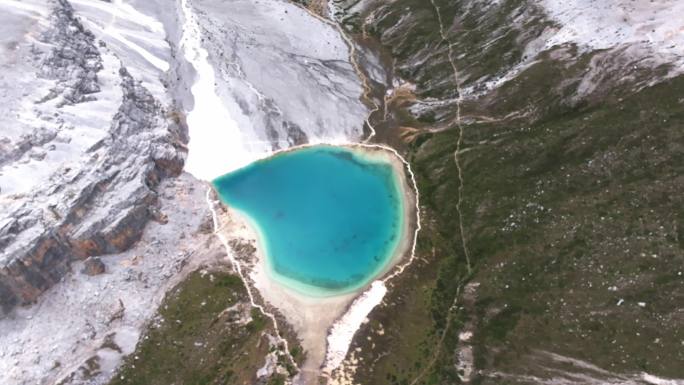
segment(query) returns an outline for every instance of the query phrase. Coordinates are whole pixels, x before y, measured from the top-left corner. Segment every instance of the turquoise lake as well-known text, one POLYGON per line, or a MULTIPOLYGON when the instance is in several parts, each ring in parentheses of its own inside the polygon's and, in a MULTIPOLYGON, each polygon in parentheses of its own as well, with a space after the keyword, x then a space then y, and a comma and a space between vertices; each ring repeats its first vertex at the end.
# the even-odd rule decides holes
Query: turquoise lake
POLYGON ((246 216, 259 234, 260 246, 265 254, 270 275, 275 280, 301 293, 313 296, 327 296, 351 292, 368 283, 387 266, 396 251, 404 229, 404 198, 401 192, 401 180, 388 160, 357 149, 327 146, 317 146, 281 153, 215 179, 213 184, 223 202, 246 216))

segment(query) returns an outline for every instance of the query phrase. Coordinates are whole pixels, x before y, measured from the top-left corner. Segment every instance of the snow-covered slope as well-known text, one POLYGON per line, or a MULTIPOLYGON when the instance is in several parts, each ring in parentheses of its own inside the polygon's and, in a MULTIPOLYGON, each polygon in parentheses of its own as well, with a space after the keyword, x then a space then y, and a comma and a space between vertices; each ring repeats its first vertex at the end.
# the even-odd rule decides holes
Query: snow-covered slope
POLYGON ((229 1, 199 0, 182 2, 185 19, 182 47, 188 60, 199 71, 193 90, 195 104, 188 118, 190 129, 189 156, 186 169, 203 179, 214 178, 274 150, 311 142, 346 142, 362 139, 363 123, 368 112, 360 100, 362 86, 349 60, 349 48, 335 27, 309 14, 306 10, 284 1, 265 1, 235 0, 229 1), (222 136, 219 141, 216 136, 219 131, 222 136))
POLYGON ((5 313, 15 304, 32 301, 62 276, 71 259, 124 250, 139 238, 156 195, 154 189, 160 178, 180 172, 190 139, 188 170, 201 179, 210 179, 282 147, 309 142, 358 140, 362 135, 366 109, 359 98, 363 88, 349 61, 349 49, 334 27, 291 4, 279 1, 181 2, 141 2, 72 0, 29 1, 3 0, 0 4, 3 29, 2 81, 0 114, 4 127, 0 135, 0 241, 2 246, 0 290, 5 313))
POLYGON ((626 0, 608 1, 586 0, 541 0, 539 3, 552 20, 558 23, 559 27, 547 42, 547 47, 567 43, 575 43, 587 50, 608 49, 630 45, 640 48, 639 56, 654 56, 659 62, 671 64, 677 73, 684 71, 684 18, 684 3, 676 0, 626 0))
POLYGON ((81 383, 91 359, 98 361, 102 371, 89 380, 100 384, 109 378, 121 355, 101 347, 112 337, 127 354, 137 342, 139 328, 148 321, 167 288, 182 276, 182 264, 206 260, 211 250, 200 253, 207 236, 195 231, 206 209, 203 186, 195 177, 207 180, 281 148, 308 142, 360 140, 367 111, 361 100, 362 85, 349 60, 349 48, 333 26, 284 1, 46 0, 0 0, 0 183, 0 319, 0 384, 81 383), (90 278, 79 273, 82 258, 109 255, 107 276, 90 278), (181 173, 188 155, 187 173, 178 189, 171 180, 181 173), (55 322, 69 327, 57 334, 53 330, 55 322), (57 314, 59 308, 75 310, 57 314))

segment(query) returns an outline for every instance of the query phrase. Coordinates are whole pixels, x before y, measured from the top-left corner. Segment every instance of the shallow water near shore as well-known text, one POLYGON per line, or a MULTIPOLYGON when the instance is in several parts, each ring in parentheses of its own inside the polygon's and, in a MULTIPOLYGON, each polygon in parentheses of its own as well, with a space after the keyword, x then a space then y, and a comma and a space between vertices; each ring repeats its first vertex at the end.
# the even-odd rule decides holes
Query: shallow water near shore
POLYGON ((404 201, 399 177, 389 160, 363 149, 327 146, 315 146, 281 153, 215 179, 213 184, 223 202, 246 216, 259 235, 261 252, 265 254, 269 273, 276 281, 305 295, 317 297, 349 293, 363 286, 378 275, 394 256, 404 229, 404 201))

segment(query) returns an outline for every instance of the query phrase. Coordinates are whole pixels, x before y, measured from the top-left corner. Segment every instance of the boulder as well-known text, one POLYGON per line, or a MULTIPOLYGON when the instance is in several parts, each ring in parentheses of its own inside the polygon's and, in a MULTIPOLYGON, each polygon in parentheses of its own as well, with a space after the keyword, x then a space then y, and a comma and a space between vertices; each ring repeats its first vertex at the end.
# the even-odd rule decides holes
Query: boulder
POLYGON ((88 257, 84 262, 84 267, 81 273, 91 276, 98 275, 104 273, 106 269, 106 266, 99 257, 88 257))

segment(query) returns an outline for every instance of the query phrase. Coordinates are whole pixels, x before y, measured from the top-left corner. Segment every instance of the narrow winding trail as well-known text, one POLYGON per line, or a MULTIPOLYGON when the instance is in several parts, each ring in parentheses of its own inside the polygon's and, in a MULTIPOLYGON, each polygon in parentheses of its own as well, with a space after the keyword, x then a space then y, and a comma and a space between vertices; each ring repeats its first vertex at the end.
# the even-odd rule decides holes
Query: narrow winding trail
POLYGON ((369 143, 376 135, 376 131, 370 120, 371 116, 376 112, 380 110, 380 106, 371 95, 372 88, 368 77, 361 68, 358 57, 358 51, 352 39, 346 32, 343 27, 335 18, 334 14, 330 11, 329 19, 318 13, 321 7, 317 7, 315 3, 313 7, 306 7, 298 3, 292 3, 304 10, 312 16, 336 29, 349 48, 349 57, 351 65, 362 83, 363 90, 362 99, 368 104, 372 106, 365 120, 365 122, 371 132, 361 143, 369 143))
MULTIPOLYGON (((312 16, 336 29, 349 48, 349 60, 354 70, 362 81, 363 89, 362 99, 371 107, 365 121, 370 131, 369 135, 359 143, 349 143, 350 146, 359 146, 365 148, 381 149, 393 153, 403 164, 407 177, 408 187, 413 190, 415 203, 415 227, 411 244, 409 257, 401 264, 394 267, 391 273, 383 278, 372 283, 369 289, 359 295, 350 306, 349 310, 330 328, 327 341, 327 351, 323 371, 318 373, 311 373, 298 367, 290 354, 287 340, 281 335, 276 316, 267 310, 255 300, 253 289, 240 263, 235 256, 226 239, 221 233, 221 227, 215 206, 220 203, 211 198, 212 187, 207 188, 206 200, 212 214, 214 229, 214 233, 220 240, 226 249, 230 261, 243 282, 250 299, 251 305, 272 321, 279 342, 284 348, 290 362, 300 371, 301 375, 293 379, 294 383, 306 382, 310 377, 320 375, 327 376, 340 365, 346 356, 348 349, 355 334, 372 309, 380 303, 386 294, 388 282, 402 273, 415 259, 416 248, 418 235, 421 229, 420 200, 416 179, 410 164, 396 149, 382 144, 370 144, 377 133, 370 121, 372 114, 380 110, 381 106, 372 97, 372 89, 368 77, 361 68, 359 61, 359 54, 353 41, 347 34, 339 23, 328 19, 305 7, 298 5, 312 16)), ((284 151, 290 151, 311 146, 309 143, 263 154, 263 158, 270 157, 284 151)), ((192 12, 186 1, 184 0, 185 10, 192 12)), ((189 15, 189 20, 194 20, 194 15, 189 15)))
POLYGON ((340 366, 345 359, 354 336, 372 310, 381 303, 388 290, 388 283, 393 279, 403 273, 416 259, 416 248, 419 233, 421 229, 420 196, 414 173, 408 161, 393 148, 385 145, 361 143, 356 145, 367 148, 377 148, 392 152, 403 163, 413 190, 415 202, 415 225, 409 258, 403 263, 394 267, 392 273, 379 280, 374 281, 369 288, 353 301, 349 309, 331 328, 327 339, 328 349, 323 374, 330 377, 332 372, 340 366))
MULTIPOLYGON (((315 376, 321 375, 329 377, 331 372, 337 368, 345 358, 352 340, 355 334, 371 311, 381 302, 387 292, 387 283, 404 272, 406 268, 412 264, 416 258, 416 250, 418 235, 421 229, 420 199, 414 172, 411 168, 410 163, 393 148, 379 144, 353 143, 348 146, 389 151, 401 161, 408 175, 409 188, 413 189, 415 204, 415 227, 411 244, 409 258, 403 263, 393 268, 392 273, 372 283, 370 288, 360 294, 351 304, 348 311, 331 326, 327 339, 326 358, 322 372, 315 373, 315 376)), ((225 247, 227 255, 247 290, 250 299, 251 305, 272 321, 279 341, 285 348, 289 360, 303 375, 308 377, 314 374, 297 366, 293 358, 290 354, 287 340, 281 335, 275 315, 267 311, 264 306, 256 302, 250 282, 243 271, 241 263, 236 258, 225 237, 220 233, 222 229, 215 206, 221 202, 211 199, 212 186, 207 188, 206 200, 213 219, 214 233, 225 247)), ((267 158, 283 152, 288 152, 321 144, 303 144, 264 155, 261 159, 267 158)))
MULTIPOLYGON (((208 170, 209 163, 233 162, 236 152, 241 163, 248 163, 253 156, 245 152, 240 143, 244 142, 242 134, 237 125, 223 105, 215 89, 215 70, 208 61, 208 52, 202 46, 202 39, 200 29, 193 10, 188 0, 181 0, 181 8, 185 19, 183 33, 180 46, 187 61, 196 69, 197 77, 192 87, 192 93, 195 100, 194 109, 188 113, 188 125, 204 127, 204 131, 200 138, 202 144, 196 148, 209 148, 213 150, 205 153, 218 154, 226 154, 220 159, 207 159, 202 155, 188 168, 186 160, 186 170, 198 177, 208 180, 210 175, 218 175, 214 170, 208 170), (217 121, 223 122, 223 130, 216 130, 212 132, 224 132, 224 137, 216 139, 207 134, 207 128, 215 125, 217 121), (232 143, 231 151, 216 147, 226 143, 232 143)), ((242 266, 235 256, 226 239, 221 232, 218 215, 214 206, 219 202, 211 200, 212 187, 209 186, 206 193, 206 202, 212 214, 214 234, 222 243, 232 265, 242 281, 250 300, 251 306, 272 321, 278 343, 282 344, 285 355, 292 366, 299 372, 299 367, 290 352, 288 341, 282 335, 275 315, 256 302, 252 287, 243 272, 242 266)))
MULTIPOLYGON (((456 116, 453 123, 457 126, 459 132, 456 150, 454 154, 454 160, 457 167, 459 182, 457 202, 456 206, 458 218, 459 229, 463 251, 466 261, 466 267, 469 276, 472 272, 471 260, 464 229, 462 212, 463 192, 465 184, 460 156, 464 130, 461 115, 461 107, 463 99, 459 76, 459 72, 453 56, 454 53, 453 44, 449 39, 445 29, 441 11, 435 0, 430 0, 436 14, 441 36, 442 42, 446 43, 448 48, 448 58, 453 71, 453 75, 458 95, 456 101, 456 116)), ((411 381, 410 385, 416 385, 433 368, 441 353, 442 348, 458 306, 462 282, 459 282, 455 296, 448 311, 444 329, 439 339, 434 353, 431 359, 422 371, 411 381)))
POLYGON ((454 52, 453 48, 453 44, 449 39, 444 26, 441 10, 434 0, 430 0, 435 10, 440 31, 442 42, 446 43, 448 48, 448 58, 453 71, 454 81, 456 85, 457 94, 456 105, 456 116, 454 121, 459 131, 457 146, 454 156, 455 163, 457 167, 459 182, 457 202, 456 207, 458 215, 459 228, 463 250, 466 261, 468 273, 471 273, 472 269, 470 259, 470 255, 465 234, 463 223, 463 217, 461 208, 463 200, 463 191, 465 184, 460 156, 464 131, 461 113, 461 108, 463 99, 462 95, 462 91, 459 78, 459 72, 453 57, 454 52))
POLYGON ((265 309, 263 305, 256 303, 252 288, 244 274, 240 263, 237 259, 226 238, 221 234, 222 226, 219 225, 218 215, 215 208, 216 204, 220 204, 220 202, 211 199, 212 187, 208 187, 206 194, 206 202, 212 214, 213 227, 214 229, 213 234, 220 240, 224 247, 227 255, 232 265, 243 283, 249 297, 251 306, 260 311, 260 313, 268 318, 272 321, 277 341, 284 346, 284 353, 292 365, 298 370, 298 366, 291 354, 288 342, 281 334, 275 315, 265 309))

